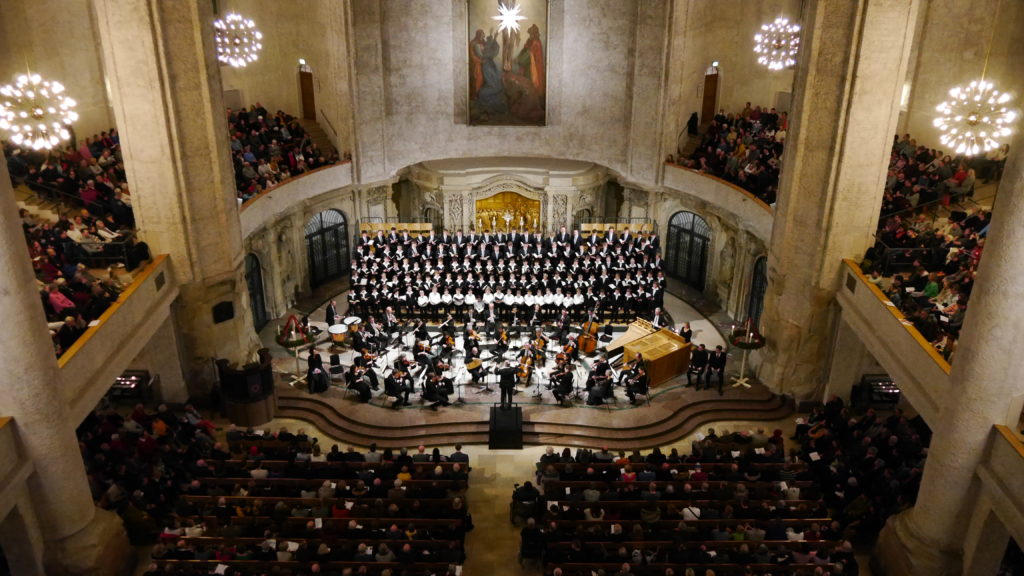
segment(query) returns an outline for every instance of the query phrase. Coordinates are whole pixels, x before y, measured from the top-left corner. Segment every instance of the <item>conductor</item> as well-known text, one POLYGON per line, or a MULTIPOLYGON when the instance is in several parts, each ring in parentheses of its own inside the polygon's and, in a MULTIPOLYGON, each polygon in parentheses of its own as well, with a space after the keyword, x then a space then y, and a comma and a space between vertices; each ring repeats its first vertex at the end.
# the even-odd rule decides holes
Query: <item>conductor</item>
POLYGON ((495 372, 500 378, 499 385, 501 394, 500 403, 502 409, 507 410, 511 409, 513 395, 518 374, 518 366, 511 366, 509 360, 505 360, 501 368, 497 369, 495 372))

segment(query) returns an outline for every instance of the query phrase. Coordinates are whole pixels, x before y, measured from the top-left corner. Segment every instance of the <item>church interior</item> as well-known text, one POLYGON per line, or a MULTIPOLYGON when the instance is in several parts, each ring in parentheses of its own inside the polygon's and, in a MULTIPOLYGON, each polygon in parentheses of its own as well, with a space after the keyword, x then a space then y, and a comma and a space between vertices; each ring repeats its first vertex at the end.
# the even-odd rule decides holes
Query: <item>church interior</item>
POLYGON ((1022 576, 1024 568, 1024 364, 1017 345, 1024 321, 1024 228, 1013 223, 1024 214, 1024 0, 0 0, 0 233, 0 312, 10 330, 0 352, 0 575, 367 575, 1022 576))

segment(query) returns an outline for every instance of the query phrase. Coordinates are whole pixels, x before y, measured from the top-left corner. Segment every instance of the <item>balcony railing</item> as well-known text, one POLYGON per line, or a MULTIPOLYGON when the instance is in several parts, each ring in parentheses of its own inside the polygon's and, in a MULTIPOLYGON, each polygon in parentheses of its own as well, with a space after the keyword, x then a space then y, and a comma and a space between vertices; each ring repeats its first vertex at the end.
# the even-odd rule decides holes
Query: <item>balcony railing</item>
POLYGON ((308 172, 286 180, 273 189, 264 192, 250 199, 241 206, 241 218, 242 237, 246 238, 263 224, 270 222, 303 202, 326 192, 343 188, 352 184, 352 165, 350 161, 345 161, 308 172))
POLYGON ((846 259, 842 284, 837 292, 837 299, 843 310, 843 318, 853 329, 878 362, 894 379, 901 390, 929 424, 934 426, 941 410, 948 402, 952 389, 949 378, 950 365, 881 291, 865 277, 857 264, 846 259))
POLYGON ((703 172, 672 164, 666 164, 663 183, 665 187, 686 193, 730 212, 740 221, 750 226, 753 233, 764 242, 769 242, 773 223, 773 208, 753 194, 729 182, 703 172))
POLYGON ((177 295, 179 290, 167 255, 160 255, 137 274, 133 282, 121 293, 119 297, 57 361, 62 375, 63 394, 74 422, 82 421, 111 386, 115 378, 125 370, 170 315, 170 305, 177 295))

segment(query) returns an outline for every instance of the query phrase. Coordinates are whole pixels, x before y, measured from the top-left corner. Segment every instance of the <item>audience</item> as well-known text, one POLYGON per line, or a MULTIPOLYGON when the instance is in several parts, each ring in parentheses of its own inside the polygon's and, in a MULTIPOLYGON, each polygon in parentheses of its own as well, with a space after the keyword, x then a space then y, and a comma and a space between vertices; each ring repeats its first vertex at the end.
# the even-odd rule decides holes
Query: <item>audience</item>
POLYGON ((212 564, 180 564, 172 561, 190 560, 232 564, 230 574, 262 574, 268 569, 258 561, 300 561, 293 574, 314 574, 342 563, 361 563, 358 573, 384 574, 373 564, 398 563, 411 574, 430 573, 463 563, 465 533, 472 529, 472 519, 461 495, 466 486, 468 458, 458 447, 450 464, 437 450, 420 462, 405 450, 378 452, 375 446, 369 451, 380 458, 370 458, 350 447, 344 451, 333 445, 325 460, 315 465, 311 457, 320 446, 304 432, 229 429, 219 442, 216 427, 191 406, 177 413, 162 404, 154 414, 139 404, 127 417, 106 408, 93 413, 79 426, 78 435, 90 485, 97 505, 120 513, 133 544, 154 544, 152 574, 203 574, 212 572, 212 564))
MULTIPOLYGON (((974 276, 983 251, 991 216, 990 212, 977 206, 967 207, 966 199, 974 194, 975 178, 972 162, 959 158, 955 159, 939 151, 920 146, 906 133, 902 138, 894 137, 875 245, 866 254, 861 268, 925 338, 947 359, 952 359, 973 286, 974 276)), ((992 156, 974 164, 991 176, 999 172, 999 160, 992 156)), ((1005 159, 1005 149, 1000 153, 1005 159)))
POLYGON ((742 112, 726 114, 723 109, 712 120, 696 150, 687 158, 679 158, 680 165, 708 173, 732 183, 750 192, 768 204, 775 204, 783 146, 788 128, 788 116, 786 112, 779 113, 773 108, 763 109, 759 106, 751 107, 749 101, 742 112))
POLYGON ((271 189, 286 179, 318 168, 336 163, 339 159, 336 151, 322 152, 309 138, 296 118, 279 110, 272 117, 258 101, 254 106, 236 111, 227 108, 227 115, 236 186, 239 203, 249 200, 263 191, 271 189))

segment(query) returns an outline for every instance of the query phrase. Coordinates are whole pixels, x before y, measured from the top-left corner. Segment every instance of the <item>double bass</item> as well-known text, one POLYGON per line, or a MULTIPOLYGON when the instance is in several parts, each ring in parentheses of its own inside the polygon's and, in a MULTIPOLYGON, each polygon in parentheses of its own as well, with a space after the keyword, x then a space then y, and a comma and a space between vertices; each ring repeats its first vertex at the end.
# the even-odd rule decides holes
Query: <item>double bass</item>
POLYGON ((597 322, 594 321, 595 313, 591 311, 588 321, 583 324, 580 335, 577 340, 577 346, 579 351, 586 355, 590 355, 596 350, 597 344, 597 335, 599 328, 597 322))

